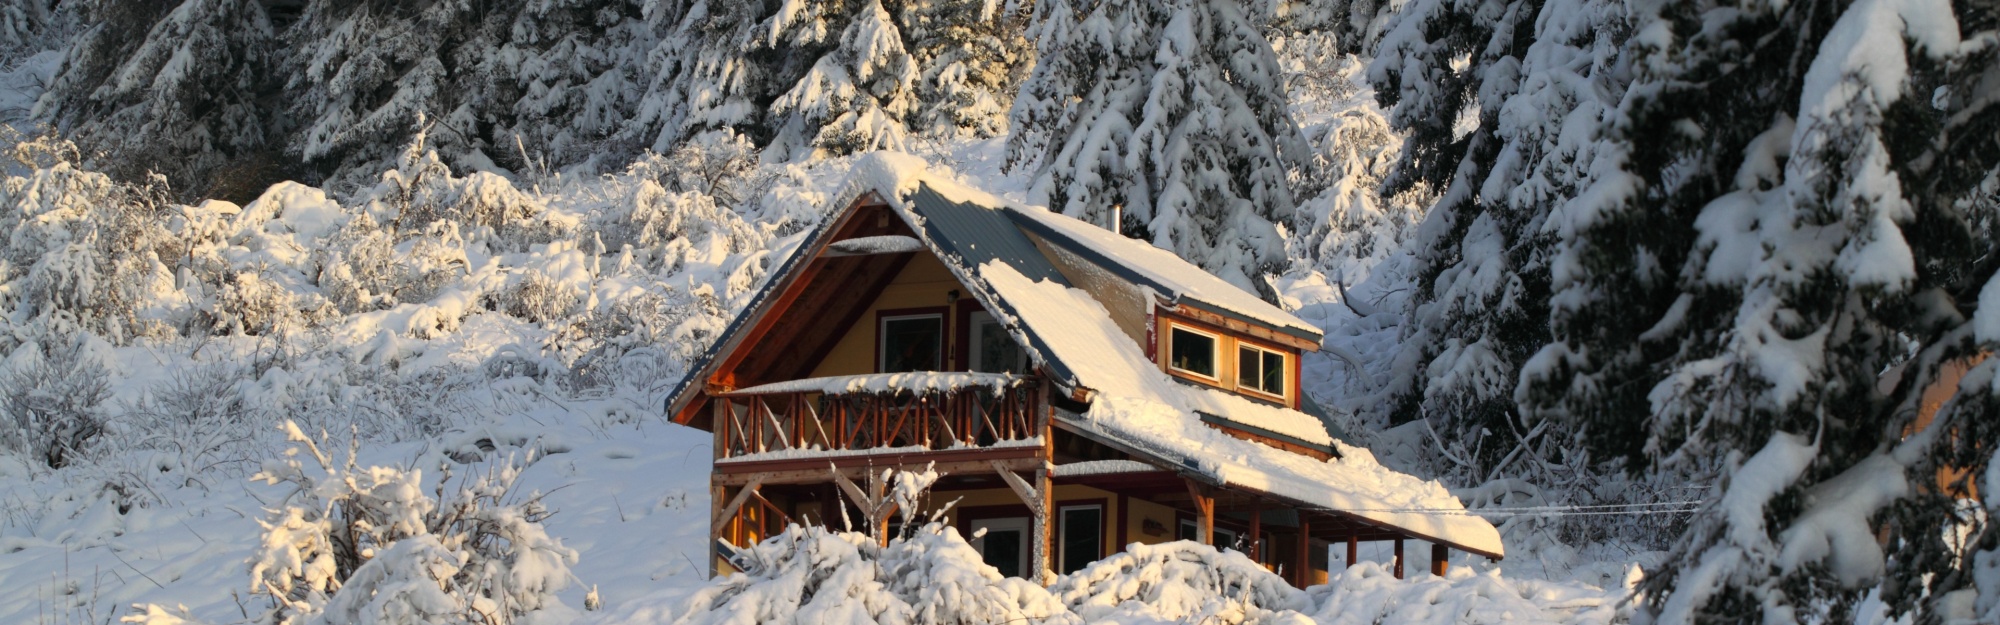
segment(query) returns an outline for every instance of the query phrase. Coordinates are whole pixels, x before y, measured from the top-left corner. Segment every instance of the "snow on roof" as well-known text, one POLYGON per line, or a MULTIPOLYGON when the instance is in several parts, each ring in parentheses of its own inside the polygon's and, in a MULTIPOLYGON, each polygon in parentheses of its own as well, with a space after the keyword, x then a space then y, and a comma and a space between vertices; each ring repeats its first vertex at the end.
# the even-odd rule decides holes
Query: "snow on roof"
POLYGON ((1030 207, 1008 204, 1006 208, 1009 216, 1046 239, 1130 280, 1149 286, 1177 303, 1186 302, 1202 308, 1239 317, 1315 340, 1323 335, 1319 328, 1201 269, 1167 250, 1040 207, 1030 207))
POLYGON ((846 255, 888 254, 921 251, 925 249, 922 243, 913 237, 898 235, 882 235, 878 236, 859 237, 837 241, 830 244, 827 250, 832 253, 846 255))
POLYGON ((1162 373, 1113 323, 1103 306, 1083 291, 1047 281, 1031 281, 1003 263, 987 263, 978 272, 995 291, 1014 306, 1023 325, 1042 335, 1045 343, 1096 393, 1086 414, 1074 416, 1071 425, 1154 456, 1221 483, 1256 490, 1315 507, 1336 510, 1471 551, 1497 556, 1504 553, 1497 530, 1484 519, 1466 515, 1462 503, 1437 482, 1424 480, 1380 466, 1369 452, 1333 441, 1312 417, 1296 411, 1260 404, 1222 391, 1181 384, 1162 373), (1208 412, 1281 433, 1334 446, 1342 456, 1327 462, 1230 436, 1201 423, 1194 412, 1208 412))
POLYGON ((1058 477, 1069 477, 1150 472, 1163 471, 1161 468, 1139 461, 1114 459, 1076 462, 1067 464, 1057 465, 1054 470, 1054 475, 1058 477))
POLYGON ((903 200, 925 186, 952 200, 1003 211, 1013 220, 1049 240, 1126 279, 1150 286, 1177 303, 1185 302, 1315 340, 1323 336, 1321 329, 1203 270, 1167 250, 1040 207, 1023 205, 931 173, 923 159, 905 154, 877 153, 861 157, 852 169, 846 191, 836 197, 852 198, 871 190, 894 196, 886 199, 910 220, 913 229, 919 229, 924 219, 903 200))
POLYGON ((884 393, 895 391, 930 392, 948 391, 979 387, 985 387, 997 390, 1015 385, 1025 378, 1005 373, 953 372, 905 372, 895 373, 835 376, 784 381, 735 390, 723 394, 731 396, 812 392, 831 394, 884 393))

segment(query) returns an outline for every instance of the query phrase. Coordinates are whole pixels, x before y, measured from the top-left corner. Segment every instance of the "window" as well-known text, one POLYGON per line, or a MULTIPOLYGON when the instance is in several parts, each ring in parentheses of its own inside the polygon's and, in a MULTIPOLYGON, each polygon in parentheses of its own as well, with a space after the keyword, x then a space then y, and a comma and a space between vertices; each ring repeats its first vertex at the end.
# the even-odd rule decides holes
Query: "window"
POLYGON ((1103 546, 1103 509, 1098 505, 1064 507, 1060 509, 1059 573, 1068 574, 1083 568, 1101 557, 1103 546))
POLYGON ((970 336, 969 370, 977 372, 1000 373, 1025 373, 1027 369, 1027 359, 1025 351, 1005 330, 1001 323, 989 313, 982 311, 971 312, 969 320, 970 336))
POLYGON ((996 568, 1003 577, 1022 577, 1027 568, 1029 520, 1023 517, 976 520, 972 525, 975 534, 984 529, 984 533, 971 541, 973 548, 981 553, 984 563, 996 568))
POLYGON ((879 360, 881 373, 942 370, 942 315, 932 315, 882 317, 879 330, 879 360))
POLYGON ((1178 326, 1171 326, 1170 333, 1169 366, 1174 370, 1210 379, 1218 379, 1216 354, 1218 342, 1218 336, 1178 326))
POLYGON ((1286 360, 1284 354, 1245 344, 1239 344, 1239 354, 1237 374, 1239 388, 1252 390, 1279 397, 1285 397, 1286 360))

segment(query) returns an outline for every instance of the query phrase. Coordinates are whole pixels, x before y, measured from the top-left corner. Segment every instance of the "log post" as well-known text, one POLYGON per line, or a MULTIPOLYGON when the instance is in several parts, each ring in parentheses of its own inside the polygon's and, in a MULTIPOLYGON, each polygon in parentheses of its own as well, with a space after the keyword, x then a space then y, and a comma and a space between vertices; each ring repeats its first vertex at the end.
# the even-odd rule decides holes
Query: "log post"
POLYGON ((1055 519, 1053 501, 1053 488, 1051 471, 1046 468, 1036 470, 1032 485, 996 460, 991 464, 995 470, 1023 502, 1031 514, 1031 529, 1030 536, 1031 558, 1030 571, 1026 572, 1035 581, 1045 586, 1054 582, 1053 576, 1049 573, 1053 548, 1055 519))
POLYGON ((1035 556, 1038 582, 1045 587, 1052 585, 1055 581, 1054 566, 1056 531, 1056 512, 1053 494, 1053 481, 1052 470, 1045 468, 1035 471, 1036 489, 1040 496, 1041 518, 1035 530, 1040 534, 1036 538, 1035 550, 1039 553, 1035 556))
POLYGON ((1400 537, 1394 540, 1393 565, 1394 576, 1398 579, 1404 579, 1404 539, 1400 537))
POLYGON ((716 459, 728 457, 730 427, 729 426, 728 398, 715 397, 710 399, 711 404, 714 438, 712 450, 716 459))
POLYGON ((1431 574, 1444 578, 1448 568, 1449 547, 1442 544, 1433 544, 1432 548, 1431 563, 1431 574))
POLYGON ((1247 547, 1252 561, 1262 564, 1261 551, 1261 510, 1253 507, 1250 517, 1249 538, 1247 547))
POLYGON ((1346 542, 1346 567, 1352 567, 1358 559, 1358 534, 1348 534, 1346 542))
POLYGON ((1190 478, 1183 478, 1189 491, 1195 509, 1197 521, 1197 538, 1202 544, 1214 546, 1214 517, 1215 501, 1210 489, 1190 478))
POLYGON ((1312 580, 1312 571, 1310 557, 1311 534, 1309 521, 1302 512, 1299 519, 1299 536, 1295 551, 1295 586, 1302 589, 1308 587, 1312 580))

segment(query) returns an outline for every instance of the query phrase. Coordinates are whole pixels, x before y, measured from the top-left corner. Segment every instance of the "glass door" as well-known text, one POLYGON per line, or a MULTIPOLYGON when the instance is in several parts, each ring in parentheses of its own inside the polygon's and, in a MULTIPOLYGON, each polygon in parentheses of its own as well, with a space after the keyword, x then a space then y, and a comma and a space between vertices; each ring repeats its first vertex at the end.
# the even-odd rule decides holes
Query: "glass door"
POLYGON ((974 535, 979 536, 971 541, 971 545, 980 553, 985 563, 998 569, 1001 575, 1009 577, 1023 577, 1028 567, 1029 548, 1029 519, 1025 517, 1012 517, 975 520, 972 524, 974 535), (984 534, 978 535, 982 529, 984 534))
POLYGON ((1025 351, 1005 330, 1003 325, 989 313, 984 311, 971 312, 969 320, 969 344, 970 369, 976 372, 1024 374, 1028 369, 1028 361, 1025 351))

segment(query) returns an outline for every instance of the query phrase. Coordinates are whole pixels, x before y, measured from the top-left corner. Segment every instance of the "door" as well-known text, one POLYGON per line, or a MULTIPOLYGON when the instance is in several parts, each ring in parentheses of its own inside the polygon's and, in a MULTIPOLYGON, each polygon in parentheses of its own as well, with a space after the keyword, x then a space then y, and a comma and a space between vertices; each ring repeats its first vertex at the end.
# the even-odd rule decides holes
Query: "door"
POLYGON ((1101 557, 1103 549, 1103 526, 1104 522, 1103 507, 1099 505, 1065 506, 1059 510, 1060 528, 1058 563, 1060 573, 1067 574, 1080 570, 1101 557))
POLYGON ((985 563, 998 569, 1001 575, 1009 577, 1024 577, 1023 572, 1027 570, 1030 551, 1029 519, 1025 517, 1011 517, 974 520, 971 525, 975 536, 979 536, 971 541, 972 547, 980 553, 985 563), (984 530, 984 535, 979 535, 980 530, 984 530))

